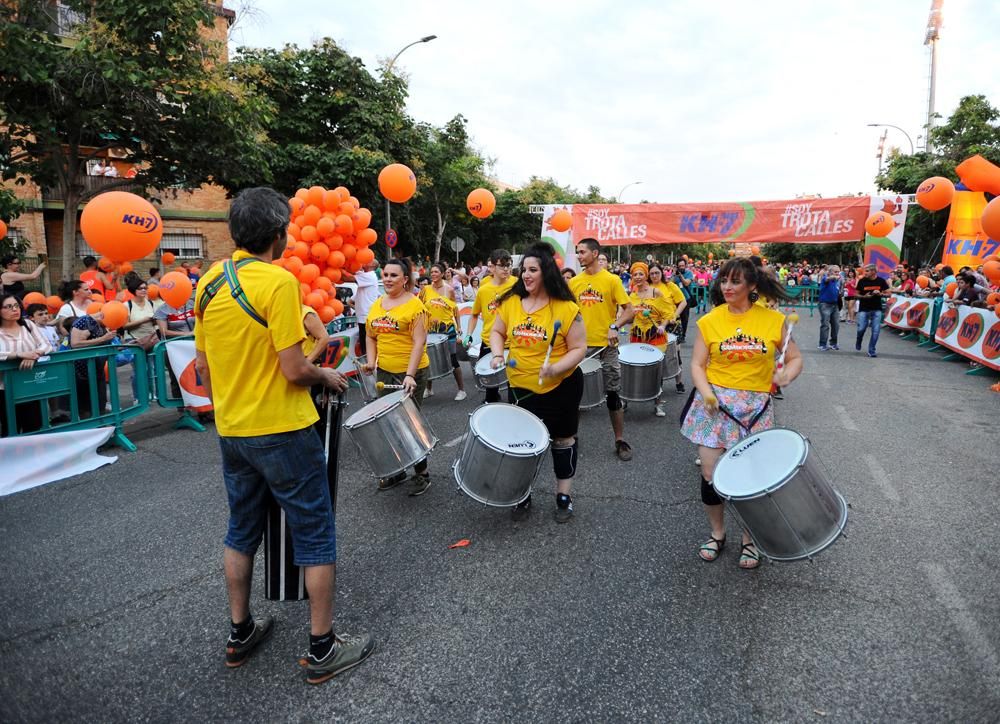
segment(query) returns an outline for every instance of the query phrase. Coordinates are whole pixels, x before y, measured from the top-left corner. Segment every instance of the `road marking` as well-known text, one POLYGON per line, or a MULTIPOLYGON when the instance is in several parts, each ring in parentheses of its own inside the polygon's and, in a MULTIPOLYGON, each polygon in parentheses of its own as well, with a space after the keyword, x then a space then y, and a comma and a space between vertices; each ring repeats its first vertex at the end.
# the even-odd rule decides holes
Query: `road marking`
POLYGON ((838 405, 834 405, 833 408, 845 429, 853 431, 859 431, 858 427, 848 413, 845 407, 838 405))
POLYGON ((460 444, 466 437, 467 433, 466 433, 444 444, 446 448, 451 448, 456 446, 460 444))
POLYGON ((868 467, 871 474, 872 479, 882 491, 885 496, 893 503, 900 503, 901 497, 892 482, 888 475, 877 459, 873 455, 865 454, 864 460, 868 467))
POLYGON ((957 587, 951 583, 943 566, 936 564, 925 563, 924 566, 937 599, 945 608, 952 622, 959 631, 965 640, 966 646, 975 659, 980 672, 988 686, 988 690, 997 690, 1000 686, 1000 657, 990 645, 987 633, 980 627, 957 587))

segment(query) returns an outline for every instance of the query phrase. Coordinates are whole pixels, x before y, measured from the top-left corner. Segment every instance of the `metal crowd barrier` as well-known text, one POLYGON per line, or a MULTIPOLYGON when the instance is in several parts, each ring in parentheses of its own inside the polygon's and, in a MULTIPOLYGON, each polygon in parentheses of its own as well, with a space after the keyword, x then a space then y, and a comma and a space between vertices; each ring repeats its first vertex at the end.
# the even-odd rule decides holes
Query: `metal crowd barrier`
POLYGON ((793 308, 791 307, 808 309, 810 318, 814 316, 815 311, 818 307, 819 285, 796 285, 784 287, 786 292, 793 298, 789 301, 783 301, 779 306, 793 308))

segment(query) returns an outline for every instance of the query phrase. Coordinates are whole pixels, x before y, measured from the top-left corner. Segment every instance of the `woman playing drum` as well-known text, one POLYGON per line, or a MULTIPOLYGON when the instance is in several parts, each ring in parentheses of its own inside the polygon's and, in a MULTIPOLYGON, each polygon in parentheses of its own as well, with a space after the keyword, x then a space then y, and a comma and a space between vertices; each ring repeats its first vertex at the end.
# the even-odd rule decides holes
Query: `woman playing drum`
MULTIPOLYGON (((366 373, 376 373, 376 382, 388 386, 400 386, 410 394, 419 409, 423 396, 430 362, 426 352, 426 308, 421 300, 410 291, 412 287, 410 264, 404 259, 392 259, 384 265, 382 277, 385 293, 375 301, 370 310, 366 324, 368 362, 364 366, 366 373)), ((411 496, 423 495, 430 484, 426 458, 416 464, 412 481, 411 496)), ((378 484, 379 490, 388 490, 406 481, 406 473, 399 473, 388 478, 381 479, 378 484)), ((394 393, 395 388, 379 386, 378 396, 394 393)))
MULTIPOLYGON (((773 383, 783 387, 794 380, 802 371, 802 359, 795 341, 787 338, 783 314, 754 304, 761 296, 782 300, 789 298, 781 286, 746 258, 728 260, 722 267, 711 291, 711 299, 716 308, 698 320, 700 335, 695 344, 691 364, 691 375, 695 389, 681 424, 681 433, 698 446, 701 463, 701 495, 711 528, 711 538, 700 547, 699 554, 705 561, 715 561, 726 543, 722 501, 710 484, 716 463, 726 450, 746 435, 773 427, 774 419, 769 392, 773 383), (775 356, 784 352, 784 366, 775 371, 775 356)), ((759 565, 759 554, 747 531, 743 531, 739 567, 751 570, 759 565)))
MULTIPOLYGON (((575 298, 558 269, 550 245, 534 244, 524 252, 519 280, 500 297, 496 316, 490 335, 493 368, 497 369, 504 364, 504 348, 509 347, 509 401, 531 412, 543 421, 552 439, 551 451, 557 484, 555 519, 563 524, 573 517, 571 490, 577 462, 578 407, 583 391, 583 376, 578 367, 586 352, 586 333, 575 298)), ((530 496, 512 511, 514 519, 519 520, 527 516, 531 503, 530 496)))
MULTIPOLYGON (((668 349, 668 330, 674 323, 679 312, 683 310, 685 303, 683 295, 672 283, 680 298, 679 304, 675 299, 666 297, 659 289, 652 286, 649 280, 651 269, 643 262, 634 262, 630 269, 632 288, 629 298, 636 313, 631 326, 630 343, 647 343, 666 353, 668 349)), ((661 397, 655 399, 655 414, 659 417, 665 416, 661 397)), ((678 376, 675 386, 679 395, 685 391, 683 383, 678 376)), ((678 349, 676 353, 679 365, 680 354, 678 349)))
MULTIPOLYGON (((430 268, 430 283, 420 289, 420 297, 428 311, 428 332, 448 335, 448 343, 453 374, 459 391, 454 398, 457 402, 466 399, 463 377, 457 356, 457 330, 460 325, 459 315, 453 287, 444 281, 444 265, 435 262, 430 268)), ((424 396, 429 397, 433 395, 432 381, 428 380, 424 396)))

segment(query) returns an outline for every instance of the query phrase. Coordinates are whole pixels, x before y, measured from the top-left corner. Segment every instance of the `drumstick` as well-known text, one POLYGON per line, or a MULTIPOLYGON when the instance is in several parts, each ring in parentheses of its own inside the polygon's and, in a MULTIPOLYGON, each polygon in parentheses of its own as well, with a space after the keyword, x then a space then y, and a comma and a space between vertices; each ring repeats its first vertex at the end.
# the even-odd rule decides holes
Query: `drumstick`
POLYGON ((788 344, 791 336, 794 325, 799 321, 799 315, 793 312, 786 317, 788 325, 783 344, 782 349, 775 361, 776 369, 780 371, 783 367, 783 363, 788 344))
POLYGON ((383 382, 379 381, 375 383, 375 388, 380 391, 384 389, 395 389, 397 390, 406 388, 405 386, 400 384, 387 384, 383 382))
POLYGON ((539 385, 543 385, 544 381, 540 371, 549 363, 551 354, 555 343, 556 337, 562 325, 561 320, 557 320, 554 322, 553 333, 548 346, 542 367, 540 368, 539 385))

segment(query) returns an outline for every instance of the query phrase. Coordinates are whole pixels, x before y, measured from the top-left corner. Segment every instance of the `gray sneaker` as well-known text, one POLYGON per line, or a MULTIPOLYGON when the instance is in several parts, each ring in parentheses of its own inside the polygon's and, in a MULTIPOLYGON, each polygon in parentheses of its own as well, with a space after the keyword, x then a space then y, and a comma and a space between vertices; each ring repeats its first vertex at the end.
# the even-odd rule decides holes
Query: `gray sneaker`
POLYGON ((361 663, 371 655, 375 648, 375 642, 370 634, 351 635, 347 634, 341 634, 335 636, 336 642, 333 648, 323 660, 316 660, 311 654, 307 654, 305 658, 307 671, 305 680, 310 684, 320 684, 341 673, 361 663))
POLYGON ((557 506, 554 512, 554 517, 557 523, 565 523, 570 521, 573 516, 573 504, 571 500, 566 508, 557 506))
POLYGON ((379 491, 387 491, 400 485, 406 481, 406 474, 398 473, 390 477, 379 479, 377 487, 379 491))
POLYGON ((226 647, 226 667, 235 668, 241 666, 256 648, 261 643, 269 636, 273 627, 273 616, 265 616, 254 620, 254 629, 245 640, 235 640, 231 634, 227 640, 226 647))
POLYGON ((411 488, 408 494, 410 497, 414 497, 422 495, 427 491, 431 483, 429 473, 422 473, 416 474, 410 479, 411 483, 411 488))

